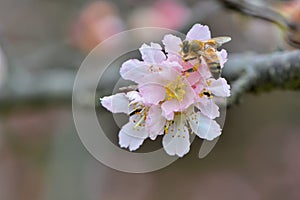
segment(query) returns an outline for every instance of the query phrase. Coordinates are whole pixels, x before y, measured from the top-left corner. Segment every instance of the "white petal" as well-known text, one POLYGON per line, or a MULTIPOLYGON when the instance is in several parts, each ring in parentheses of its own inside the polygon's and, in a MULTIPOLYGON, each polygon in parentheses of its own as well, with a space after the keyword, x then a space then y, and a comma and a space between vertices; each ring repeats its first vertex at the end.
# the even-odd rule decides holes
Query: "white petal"
POLYGON ((153 141, 158 135, 162 135, 164 132, 164 127, 166 123, 166 119, 162 116, 162 111, 160 107, 158 106, 151 106, 147 116, 146 125, 146 130, 149 135, 149 136, 153 141))
POLYGON ((142 102, 143 100, 144 99, 140 96, 139 92, 135 91, 131 91, 126 94, 126 95, 128 98, 130 102, 130 104, 132 104, 138 102, 142 102))
POLYGON ((162 50, 162 48, 160 44, 151 42, 150 45, 151 48, 153 48, 157 49, 162 50))
POLYGON ((201 112, 203 114, 211 119, 215 119, 215 118, 220 116, 219 109, 219 108, 212 99, 208 98, 204 96, 205 97, 200 98, 199 103, 196 104, 197 107, 201 112))
POLYGON ((176 155, 180 157, 181 157, 188 153, 190 149, 189 133, 187 127, 182 122, 178 121, 179 122, 175 122, 169 127, 168 132, 168 133, 164 135, 163 140, 163 146, 166 152, 170 155, 176 155))
POLYGON ((140 126, 134 126, 137 125, 133 123, 131 119, 127 124, 124 125, 120 131, 121 132, 127 135, 137 138, 141 139, 145 139, 149 136, 148 135, 146 132, 144 127, 140 126))
POLYGON ((209 118, 205 116, 199 112, 193 114, 188 116, 189 118, 189 123, 192 130, 196 135, 203 139, 210 140, 212 140, 219 136, 221 133, 221 129, 219 125, 216 121, 209 118))
POLYGON ((133 123, 131 121, 129 122, 123 126, 119 133, 119 145, 123 148, 129 148, 130 151, 133 151, 137 149, 143 142, 147 137, 147 135, 144 128, 139 127, 135 128, 133 123))
POLYGON ((207 88, 215 95, 221 97, 226 97, 230 96, 230 87, 227 83, 227 82, 224 78, 220 78, 216 80, 214 79, 210 79, 212 80, 209 87, 207 88))
POLYGON ((171 34, 167 34, 169 35, 165 35, 162 41, 163 45, 164 44, 166 52, 170 54, 173 54, 178 55, 180 50, 181 50, 180 44, 181 46, 182 42, 180 38, 175 36, 171 34))
POLYGON ((227 58, 227 51, 224 49, 223 49, 219 52, 217 52, 218 58, 219 56, 220 64, 221 68, 223 68, 225 63, 226 63, 228 59, 227 58))
POLYGON ((120 74, 122 78, 126 80, 130 80, 135 82, 138 83, 142 80, 144 76, 148 75, 148 70, 149 66, 145 63, 136 59, 130 59, 122 64, 120 71, 120 74))
POLYGON ((142 55, 142 59, 147 62, 149 63, 153 63, 153 64, 157 63, 161 63, 162 61, 166 60, 166 56, 165 55, 162 51, 162 49, 160 45, 156 43, 151 43, 150 46, 146 44, 143 44, 140 49, 139 49, 142 55))
POLYGON ((123 93, 119 93, 117 94, 101 98, 101 103, 105 108, 113 113, 124 113, 128 114, 128 107, 129 101, 125 94, 123 93))
POLYGON ((142 144, 144 140, 145 139, 136 138, 128 135, 123 132, 120 132, 119 135, 119 143, 120 147, 125 148, 129 148, 130 151, 133 151, 139 148, 142 144))
POLYGON ((204 26, 200 24, 195 24, 189 31, 187 34, 186 39, 189 40, 200 40, 205 41, 211 39, 211 36, 208 26, 204 26))

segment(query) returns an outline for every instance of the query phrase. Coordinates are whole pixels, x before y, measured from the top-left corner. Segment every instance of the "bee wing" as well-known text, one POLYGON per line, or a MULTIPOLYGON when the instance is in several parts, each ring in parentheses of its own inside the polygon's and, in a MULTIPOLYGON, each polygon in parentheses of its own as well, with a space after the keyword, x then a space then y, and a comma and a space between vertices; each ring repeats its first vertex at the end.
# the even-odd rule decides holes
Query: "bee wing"
POLYGON ((219 47, 225 43, 229 42, 230 40, 231 42, 231 37, 225 36, 221 37, 216 37, 211 39, 214 40, 216 42, 217 46, 218 47, 219 47))

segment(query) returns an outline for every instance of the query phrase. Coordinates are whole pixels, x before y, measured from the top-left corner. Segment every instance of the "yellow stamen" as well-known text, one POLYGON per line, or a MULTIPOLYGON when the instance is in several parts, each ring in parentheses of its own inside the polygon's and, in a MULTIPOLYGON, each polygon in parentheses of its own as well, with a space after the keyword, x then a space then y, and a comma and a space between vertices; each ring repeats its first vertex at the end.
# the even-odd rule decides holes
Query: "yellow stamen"
POLYGON ((208 80, 206 81, 208 86, 210 86, 212 82, 212 80, 208 80))
POLYGON ((142 118, 141 116, 141 119, 137 122, 133 128, 136 129, 139 125, 140 127, 140 125, 145 119, 144 115, 142 118))
POLYGON ((165 134, 168 134, 170 125, 171 123, 171 121, 167 121, 165 126, 164 129, 165 134))
POLYGON ((176 99, 181 102, 183 99, 186 92, 185 90, 186 84, 185 84, 180 76, 178 76, 175 81, 174 81, 167 83, 165 87, 166 91, 166 100, 169 100, 176 99))
MULTIPOLYGON (((139 127, 137 126, 142 126, 142 124, 146 119, 149 109, 148 107, 144 107, 142 110, 137 112, 136 114, 140 114, 139 115, 143 114, 143 116, 141 116, 141 117, 137 123, 135 124, 133 128, 135 129, 139 127)), ((135 120, 134 121, 135 123, 135 120)))

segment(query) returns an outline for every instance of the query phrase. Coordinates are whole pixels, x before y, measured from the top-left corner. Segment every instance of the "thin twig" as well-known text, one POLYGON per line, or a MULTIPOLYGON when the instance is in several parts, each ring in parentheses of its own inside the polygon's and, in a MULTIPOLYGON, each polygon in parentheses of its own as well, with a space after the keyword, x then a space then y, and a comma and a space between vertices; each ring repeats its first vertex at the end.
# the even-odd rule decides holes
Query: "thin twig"
POLYGON ((223 5, 229 9, 234 10, 241 13, 242 14, 247 15, 267 21, 271 22, 277 25, 284 33, 286 41, 291 45, 299 49, 300 45, 300 41, 298 40, 297 40, 300 29, 299 25, 293 22, 285 17, 277 11, 271 7, 266 5, 264 1, 259 1, 255 3, 252 2, 254 1, 242 0, 219 0, 223 5))

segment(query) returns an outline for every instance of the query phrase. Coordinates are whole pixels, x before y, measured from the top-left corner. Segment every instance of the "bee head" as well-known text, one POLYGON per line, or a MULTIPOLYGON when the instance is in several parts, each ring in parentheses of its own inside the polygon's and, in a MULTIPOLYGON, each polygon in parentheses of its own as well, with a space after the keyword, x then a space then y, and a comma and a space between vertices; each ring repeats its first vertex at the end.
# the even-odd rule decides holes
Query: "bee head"
POLYGON ((181 52, 182 60, 186 62, 190 60, 193 60, 197 58, 197 56, 195 54, 194 49, 199 49, 198 45, 196 44, 198 43, 193 43, 195 42, 185 40, 181 45, 181 52))
POLYGON ((189 52, 189 41, 185 40, 184 42, 183 40, 182 46, 182 50, 183 54, 188 54, 189 52))

